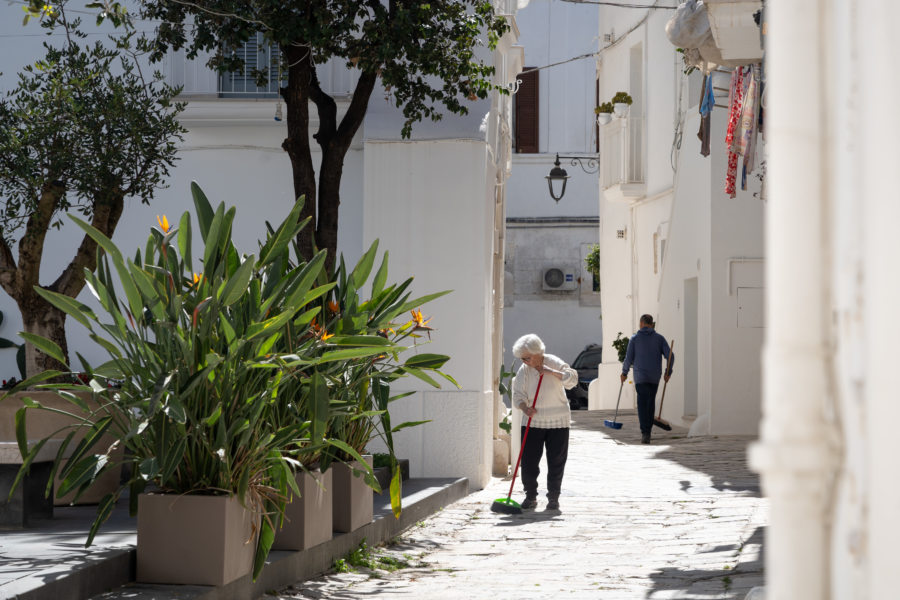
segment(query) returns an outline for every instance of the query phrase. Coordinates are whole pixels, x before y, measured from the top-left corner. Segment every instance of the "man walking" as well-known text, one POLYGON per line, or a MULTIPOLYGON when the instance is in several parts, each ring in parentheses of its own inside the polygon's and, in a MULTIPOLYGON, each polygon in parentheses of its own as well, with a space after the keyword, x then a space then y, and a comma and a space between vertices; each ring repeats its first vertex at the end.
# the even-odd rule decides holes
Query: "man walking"
POLYGON ((670 354, 670 348, 665 338, 654 330, 654 323, 651 315, 645 314, 640 317, 640 330, 630 338, 622 368, 621 381, 625 382, 629 369, 634 365, 634 381, 637 394, 638 413, 643 444, 650 444, 655 408, 655 399, 661 375, 668 381, 672 372, 675 354, 670 354), (662 374, 662 358, 668 358, 665 375, 662 374))

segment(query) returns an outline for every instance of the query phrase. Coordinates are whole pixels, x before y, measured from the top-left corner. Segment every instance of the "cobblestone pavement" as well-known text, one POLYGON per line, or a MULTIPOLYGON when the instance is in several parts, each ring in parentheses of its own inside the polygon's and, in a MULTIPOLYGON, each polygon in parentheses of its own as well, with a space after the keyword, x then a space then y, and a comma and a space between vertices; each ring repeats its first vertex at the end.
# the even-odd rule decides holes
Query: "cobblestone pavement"
MULTIPOLYGON (((423 599, 543 599, 547 598, 636 599, 743 599, 751 587, 763 585, 762 539, 767 519, 767 501, 760 497, 758 477, 748 470, 745 456, 750 437, 686 438, 684 431, 664 432, 655 428, 652 445, 640 445, 635 411, 618 415, 624 425, 621 430, 605 429, 602 421, 612 417, 611 411, 574 411, 567 468, 559 511, 546 511, 543 488, 537 509, 514 517, 490 512, 492 500, 506 495, 510 481, 494 478, 486 489, 473 493, 403 533, 389 545, 348 557, 347 563, 363 563, 350 572, 334 572, 317 579, 298 583, 271 596, 283 599, 361 599, 373 597, 423 599)), ((521 488, 517 480, 513 499, 522 500, 521 488)), ((547 470, 542 465, 541 482, 547 470)))

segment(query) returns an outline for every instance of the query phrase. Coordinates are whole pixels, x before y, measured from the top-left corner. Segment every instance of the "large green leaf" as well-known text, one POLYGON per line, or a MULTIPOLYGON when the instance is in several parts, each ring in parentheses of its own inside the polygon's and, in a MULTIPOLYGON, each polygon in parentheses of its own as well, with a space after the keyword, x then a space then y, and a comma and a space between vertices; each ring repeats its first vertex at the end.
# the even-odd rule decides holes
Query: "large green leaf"
POLYGON ((301 196, 294 205, 287 217, 283 222, 274 235, 270 236, 260 251, 259 262, 260 267, 265 266, 277 258, 282 256, 287 249, 290 242, 294 239, 301 229, 305 227, 311 219, 311 217, 304 219, 302 223, 298 222, 305 200, 305 196, 301 196))
POLYGON ((252 255, 246 258, 244 262, 231 277, 228 278, 219 289, 217 294, 218 300, 221 305, 226 307, 230 306, 238 300, 246 292, 254 270, 254 263, 252 255))
POLYGON ((209 232, 214 216, 214 212, 206 196, 198 184, 192 180, 190 187, 198 219, 198 225, 200 229, 202 240, 206 243, 209 232))
POLYGON ((20 332, 20 336, 43 353, 62 364, 67 364, 67 361, 60 347, 54 342, 41 336, 25 332, 20 332))
POLYGON ((350 285, 355 289, 360 289, 368 278, 374 263, 377 252, 379 242, 376 238, 364 255, 360 259, 350 275, 349 280, 350 285))

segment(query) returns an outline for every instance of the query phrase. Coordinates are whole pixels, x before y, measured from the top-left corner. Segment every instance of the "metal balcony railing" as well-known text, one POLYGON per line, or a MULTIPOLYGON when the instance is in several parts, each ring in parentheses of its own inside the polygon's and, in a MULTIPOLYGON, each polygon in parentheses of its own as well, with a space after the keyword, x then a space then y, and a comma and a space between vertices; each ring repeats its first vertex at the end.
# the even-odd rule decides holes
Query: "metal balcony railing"
MULTIPOLYGON (((182 87, 182 95, 228 98, 277 98, 279 88, 279 74, 284 82, 287 74, 279 70, 280 53, 277 47, 267 44, 259 34, 235 51, 245 62, 243 71, 219 74, 206 66, 211 54, 205 53, 192 60, 187 58, 184 50, 170 51, 159 68, 168 83, 182 87), (253 70, 259 68, 268 73, 266 86, 257 86, 253 70)), ((322 90, 337 98, 351 96, 359 75, 357 70, 347 68, 345 59, 332 59, 315 67, 322 90)))
POLYGON ((606 189, 615 185, 643 183, 645 178, 643 139, 644 119, 640 118, 623 117, 625 118, 613 118, 611 122, 600 127, 601 183, 602 189, 606 189))

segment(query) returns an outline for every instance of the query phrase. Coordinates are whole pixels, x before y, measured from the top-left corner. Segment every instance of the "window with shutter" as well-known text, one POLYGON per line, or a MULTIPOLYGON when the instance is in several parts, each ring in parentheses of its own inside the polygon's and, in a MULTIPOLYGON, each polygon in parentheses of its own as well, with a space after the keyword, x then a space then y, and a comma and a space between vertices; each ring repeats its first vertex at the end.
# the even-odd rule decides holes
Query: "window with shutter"
MULTIPOLYGON (((518 77, 522 82, 514 98, 514 117, 515 153, 539 153, 539 145, 538 129, 539 123, 538 103, 539 93, 539 71, 535 70, 521 73, 518 77)), ((532 67, 525 67, 525 71, 532 67)))
POLYGON ((258 33, 232 52, 244 60, 244 69, 239 72, 230 72, 221 74, 219 80, 219 97, 277 97, 280 84, 279 79, 279 72, 280 52, 278 47, 265 41, 262 33, 258 33), (256 85, 256 70, 261 70, 267 74, 267 84, 262 87, 256 85))

